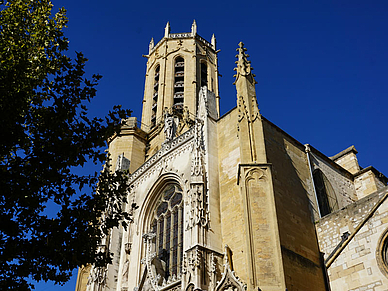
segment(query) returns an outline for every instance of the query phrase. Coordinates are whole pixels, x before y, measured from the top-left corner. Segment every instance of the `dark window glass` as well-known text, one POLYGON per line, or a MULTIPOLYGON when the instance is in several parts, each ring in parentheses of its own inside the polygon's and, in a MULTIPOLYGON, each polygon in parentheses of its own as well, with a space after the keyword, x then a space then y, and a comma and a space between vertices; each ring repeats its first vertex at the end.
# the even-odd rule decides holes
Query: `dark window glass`
POLYGON ((160 260, 164 261, 165 265, 166 280, 171 275, 178 275, 181 270, 181 263, 183 255, 183 213, 182 190, 178 185, 172 184, 168 184, 161 192, 160 200, 154 211, 155 218, 150 226, 152 231, 157 234, 156 241, 156 245, 157 255, 160 260))
POLYGON ((321 216, 322 217, 334 211, 338 210, 338 202, 334 191, 329 181, 323 173, 319 170, 315 170, 313 174, 313 178, 316 192, 317 196, 318 204, 321 216))

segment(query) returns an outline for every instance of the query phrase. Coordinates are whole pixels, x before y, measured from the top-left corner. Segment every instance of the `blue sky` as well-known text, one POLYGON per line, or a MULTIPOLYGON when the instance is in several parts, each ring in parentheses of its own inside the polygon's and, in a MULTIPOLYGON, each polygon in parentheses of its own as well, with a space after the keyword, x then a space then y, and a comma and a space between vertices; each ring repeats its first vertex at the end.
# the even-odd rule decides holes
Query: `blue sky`
MULTIPOLYGON (((228 1, 157 1, 128 1, 118 0, 111 2, 96 0, 53 0, 54 11, 63 6, 68 10, 69 23, 65 33, 70 41, 70 53, 81 51, 89 58, 87 74, 100 73, 103 77, 99 85, 97 96, 90 107, 92 114, 102 116, 117 103, 133 110, 133 116, 140 118, 144 84, 146 59, 141 56, 148 53, 148 45, 152 36, 157 43, 163 36, 165 24, 170 21, 172 33, 189 32, 194 18, 197 22, 199 34, 207 40, 215 33, 219 54, 221 112, 225 113, 236 105, 236 92, 233 83, 236 50, 239 40, 244 42, 258 82, 256 88, 260 110, 265 117, 303 143, 308 143, 330 157, 353 144, 359 152, 358 157, 361 167, 372 165, 388 176, 387 125, 386 110, 388 103, 388 56, 387 52, 388 36, 388 1, 254 1, 250 2, 228 1)), ((76 276, 63 287, 40 283, 35 290, 74 290, 76 276)))

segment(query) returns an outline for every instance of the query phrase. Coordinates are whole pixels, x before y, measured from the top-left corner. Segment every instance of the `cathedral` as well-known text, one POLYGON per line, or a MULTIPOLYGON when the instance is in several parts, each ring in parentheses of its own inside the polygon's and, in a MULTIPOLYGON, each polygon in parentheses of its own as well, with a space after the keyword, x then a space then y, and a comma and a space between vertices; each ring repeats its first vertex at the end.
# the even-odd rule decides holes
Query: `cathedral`
POLYGON ((259 111, 255 88, 255 77, 243 43, 239 42, 235 72, 236 106, 220 117, 216 38, 213 36, 209 42, 197 34, 195 20, 189 33, 171 33, 168 22, 163 37, 157 44, 152 39, 149 45, 141 123, 134 117, 128 118, 120 132, 109 140, 109 151, 113 159, 114 169, 129 170, 128 205, 122 205, 130 211, 133 202, 139 207, 132 212, 133 222, 126 228, 115 229, 104 240, 101 247, 114 255, 113 262, 106 268, 86 266, 79 270, 76 291, 163 291, 167 290, 254 291, 388 290, 388 179, 374 167, 363 168, 358 165, 356 148, 352 146, 331 157, 327 157, 311 145, 301 143, 265 118, 259 111))

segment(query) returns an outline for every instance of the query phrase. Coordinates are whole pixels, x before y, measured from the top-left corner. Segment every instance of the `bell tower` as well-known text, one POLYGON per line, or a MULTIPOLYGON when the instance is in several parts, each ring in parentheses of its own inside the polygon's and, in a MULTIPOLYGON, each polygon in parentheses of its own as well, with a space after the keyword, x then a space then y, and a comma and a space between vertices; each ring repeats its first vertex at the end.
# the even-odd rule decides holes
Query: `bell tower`
POLYGON ((216 97, 216 108, 218 116, 219 114, 219 99, 218 76, 216 42, 214 34, 209 42, 197 34, 197 27, 195 19, 191 27, 191 32, 185 33, 170 33, 170 23, 166 24, 164 37, 158 43, 154 44, 153 38, 149 45, 149 52, 145 57, 148 59, 147 64, 143 104, 142 119, 142 129, 147 132, 156 132, 150 136, 157 136, 159 125, 163 124, 166 111, 172 115, 179 116, 185 114, 194 117, 196 114, 199 92, 202 87, 206 86, 208 90, 214 93, 216 97))

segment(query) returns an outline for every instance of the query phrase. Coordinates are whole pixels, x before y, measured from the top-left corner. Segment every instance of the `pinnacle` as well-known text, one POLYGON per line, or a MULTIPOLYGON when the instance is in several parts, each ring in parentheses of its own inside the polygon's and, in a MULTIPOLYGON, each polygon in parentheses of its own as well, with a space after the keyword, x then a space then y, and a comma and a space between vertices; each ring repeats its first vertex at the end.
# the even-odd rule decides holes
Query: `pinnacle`
POLYGON ((237 71, 237 78, 239 74, 240 75, 246 76, 251 75, 253 76, 251 72, 253 69, 251 66, 251 62, 246 59, 250 56, 244 52, 248 51, 247 50, 244 46, 244 43, 240 41, 238 45, 239 47, 235 50, 238 51, 238 55, 235 57, 239 59, 235 62, 237 65, 238 66, 234 69, 237 71))

